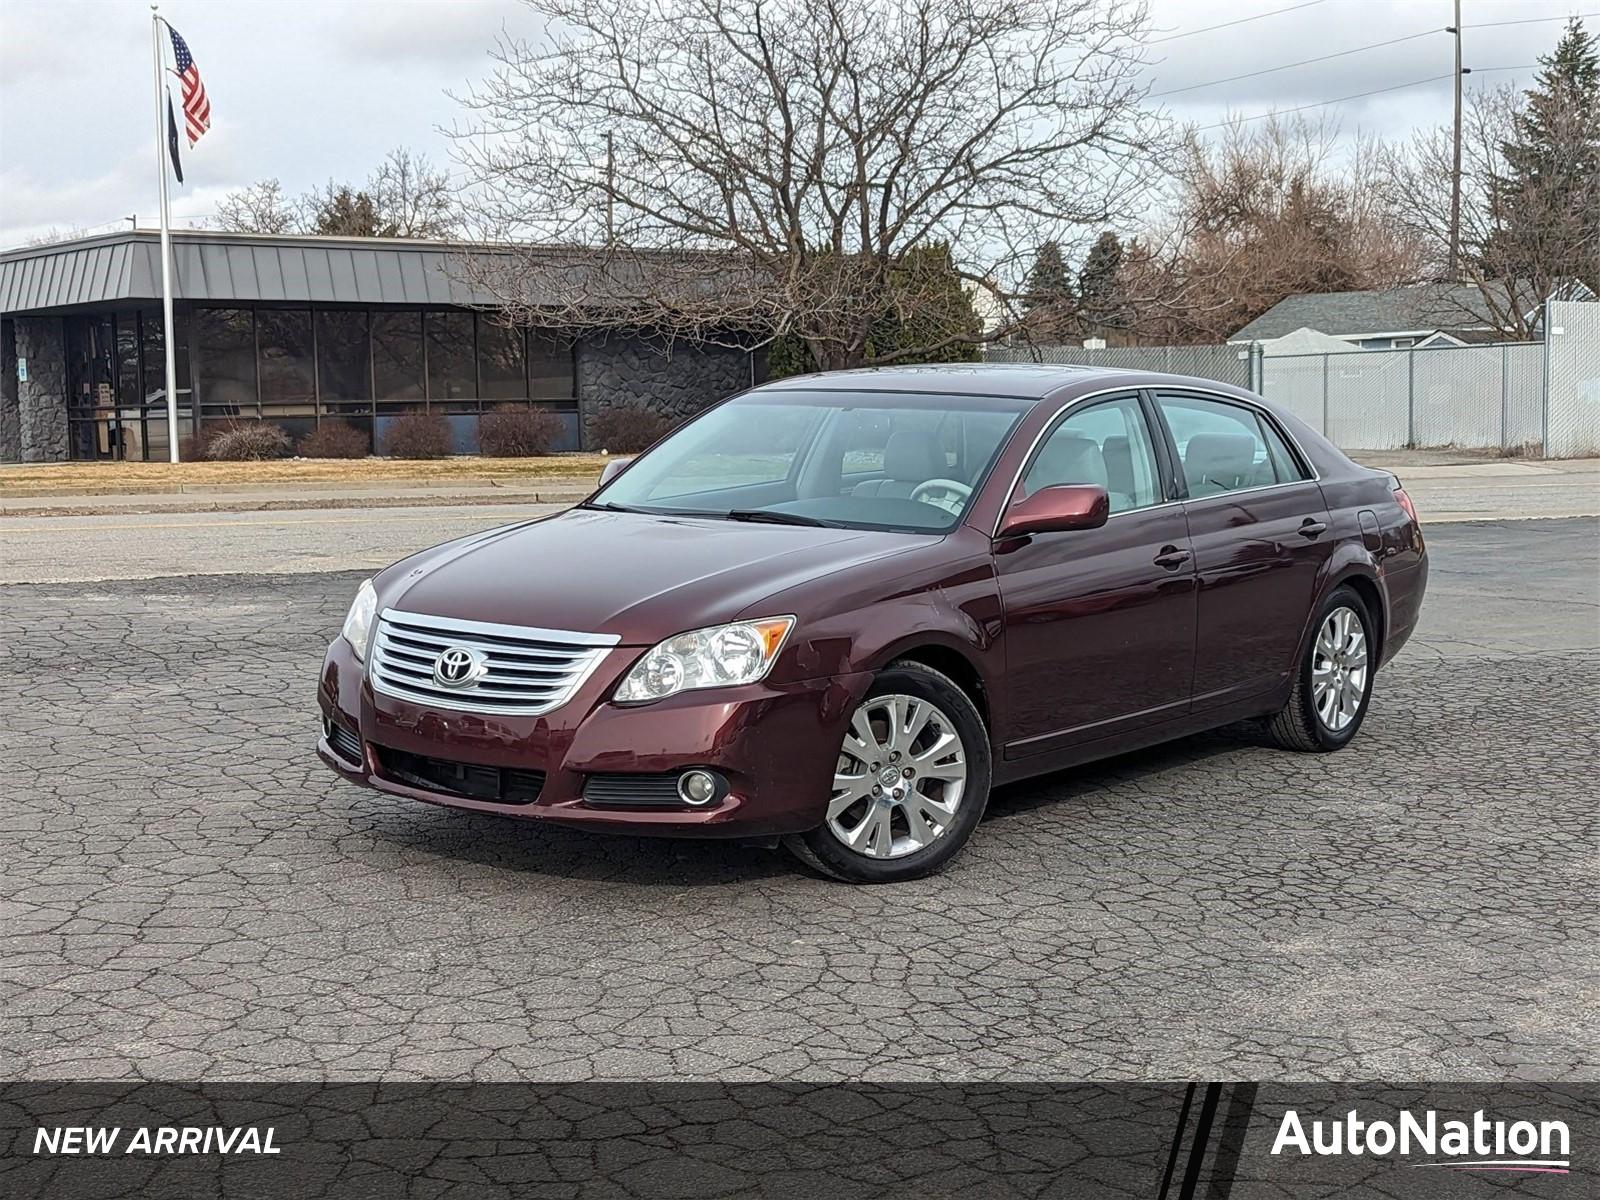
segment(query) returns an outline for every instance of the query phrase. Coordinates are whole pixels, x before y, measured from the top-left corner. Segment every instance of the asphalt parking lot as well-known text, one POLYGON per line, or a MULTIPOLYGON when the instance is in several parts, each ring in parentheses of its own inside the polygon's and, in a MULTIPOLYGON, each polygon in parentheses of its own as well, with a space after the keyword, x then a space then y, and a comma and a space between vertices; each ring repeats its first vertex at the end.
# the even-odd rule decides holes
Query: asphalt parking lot
POLYGON ((34 1079, 1063 1079, 1594 1080, 1600 1076, 1600 825, 1594 801, 1600 522, 1579 519, 1430 526, 1435 577, 1420 636, 1380 678, 1368 724, 1353 748, 1328 758, 1279 753, 1235 735, 1210 735, 1000 792, 970 849, 945 876, 894 888, 853 889, 817 879, 780 854, 717 844, 604 838, 422 807, 341 784, 315 760, 314 674, 362 571, 220 575, 0 586, 0 1077, 34 1079))

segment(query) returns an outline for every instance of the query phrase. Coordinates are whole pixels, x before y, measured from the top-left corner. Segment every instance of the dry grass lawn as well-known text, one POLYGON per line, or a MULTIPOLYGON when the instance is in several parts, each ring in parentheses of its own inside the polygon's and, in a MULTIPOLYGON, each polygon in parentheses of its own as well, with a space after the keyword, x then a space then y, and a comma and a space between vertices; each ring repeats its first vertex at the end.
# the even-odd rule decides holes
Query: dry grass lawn
POLYGON ((253 488, 268 485, 327 487, 341 485, 446 485, 490 482, 530 487, 592 485, 607 459, 599 454, 561 454, 544 457, 504 459, 465 457, 436 460, 360 459, 291 459, 254 462, 194 462, 190 463, 86 462, 0 467, 0 496, 67 494, 142 494, 177 491, 195 485, 224 488, 230 485, 253 488))

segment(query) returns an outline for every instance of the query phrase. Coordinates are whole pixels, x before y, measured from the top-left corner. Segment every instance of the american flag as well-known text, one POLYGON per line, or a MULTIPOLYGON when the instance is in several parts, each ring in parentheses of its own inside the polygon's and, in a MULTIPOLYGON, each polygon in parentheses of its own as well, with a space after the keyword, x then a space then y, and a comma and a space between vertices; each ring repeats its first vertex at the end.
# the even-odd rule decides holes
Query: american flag
POLYGON ((182 85, 182 105, 186 118, 186 131, 189 144, 192 148, 209 126, 210 107, 205 89, 186 43, 176 30, 168 24, 168 28, 174 48, 175 72, 179 77, 182 85))

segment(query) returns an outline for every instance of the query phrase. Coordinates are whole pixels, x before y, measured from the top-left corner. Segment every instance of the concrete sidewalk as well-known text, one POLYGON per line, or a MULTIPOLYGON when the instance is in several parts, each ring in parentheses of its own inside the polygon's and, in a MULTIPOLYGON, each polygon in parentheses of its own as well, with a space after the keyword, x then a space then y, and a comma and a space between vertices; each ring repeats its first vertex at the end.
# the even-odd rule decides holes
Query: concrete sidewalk
POLYGON ((574 503, 588 495, 592 487, 565 481, 535 488, 484 481, 448 481, 435 484, 415 482, 402 485, 358 484, 331 486, 262 485, 187 485, 171 492, 125 494, 0 496, 0 517, 50 517, 125 514, 285 511, 315 509, 418 507, 574 503))
MULTIPOLYGON (((0 516, 13 518, 182 513, 441 507, 489 505, 568 505, 584 498, 594 485, 580 480, 557 480, 535 486, 486 480, 413 481, 398 483, 212 485, 191 483, 169 492, 125 494, 0 495, 0 516)), ((1353 457, 1367 465, 1397 473, 1414 499, 1425 522, 1600 516, 1600 459, 1548 460, 1496 459, 1445 451, 1356 451, 1353 457)))

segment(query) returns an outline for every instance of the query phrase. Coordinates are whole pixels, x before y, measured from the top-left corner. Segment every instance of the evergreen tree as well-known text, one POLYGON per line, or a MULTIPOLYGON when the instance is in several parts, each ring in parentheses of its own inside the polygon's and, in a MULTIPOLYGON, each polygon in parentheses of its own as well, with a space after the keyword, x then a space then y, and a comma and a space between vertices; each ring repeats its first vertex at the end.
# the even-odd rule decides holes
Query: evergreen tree
POLYGON ((1582 279, 1592 287, 1600 287, 1600 46, 1576 17, 1567 26, 1553 53, 1540 57, 1542 67, 1520 113, 1515 117, 1513 137, 1501 145, 1505 174, 1493 181, 1491 193, 1495 230, 1480 256, 1488 273, 1504 278, 1553 272, 1582 279))
POLYGON ((1127 324, 1121 293, 1121 269, 1124 258, 1124 249, 1120 240, 1113 231, 1104 231, 1089 252, 1079 273, 1079 295, 1085 321, 1095 329, 1123 329, 1127 324))
POLYGON ((1042 342, 1058 342, 1066 340, 1073 334, 1074 296, 1070 274, 1058 243, 1052 240, 1039 246, 1024 286, 1022 302, 1029 334, 1034 340, 1042 342))
POLYGON ((1026 282, 1023 304, 1025 310, 1031 312, 1039 308, 1064 308, 1070 306, 1073 300, 1072 283, 1058 243, 1054 241, 1046 241, 1037 251, 1026 282))
MULTIPOLYGON (((904 254, 892 269, 884 291, 882 312, 871 324, 865 349, 870 358, 880 360, 903 349, 934 347, 930 352, 896 357, 891 361, 902 365, 929 362, 976 361, 980 356, 976 342, 982 333, 982 323, 953 260, 949 244, 940 242, 916 247, 904 254)), ((769 378, 779 378, 818 370, 817 362, 803 338, 792 334, 775 338, 769 352, 769 378)))

